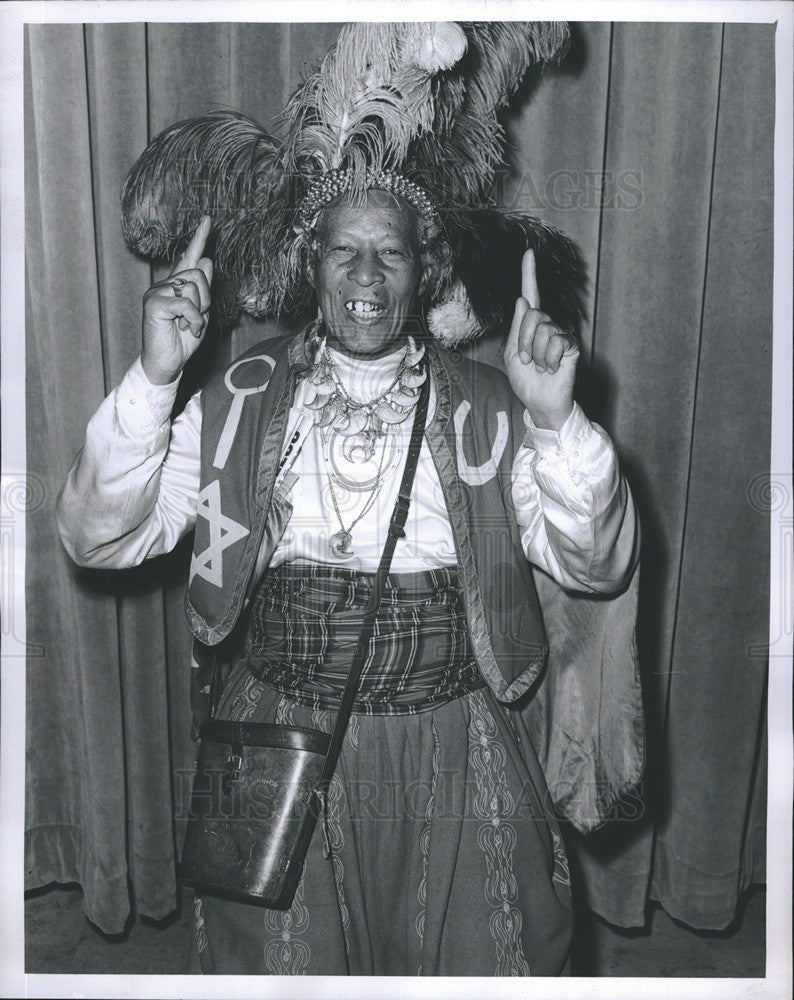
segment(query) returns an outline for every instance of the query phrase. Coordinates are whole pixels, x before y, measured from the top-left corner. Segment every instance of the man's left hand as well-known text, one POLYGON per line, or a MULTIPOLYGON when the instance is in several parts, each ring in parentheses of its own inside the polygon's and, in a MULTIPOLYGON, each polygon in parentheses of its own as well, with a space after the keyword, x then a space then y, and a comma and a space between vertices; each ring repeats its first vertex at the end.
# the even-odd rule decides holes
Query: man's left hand
POLYGON ((525 406, 536 426, 559 431, 573 409, 573 390, 577 361, 580 353, 577 339, 560 328, 540 308, 534 253, 530 248, 524 255, 522 262, 522 293, 517 302, 509 336, 504 351, 506 371, 513 390, 525 406))

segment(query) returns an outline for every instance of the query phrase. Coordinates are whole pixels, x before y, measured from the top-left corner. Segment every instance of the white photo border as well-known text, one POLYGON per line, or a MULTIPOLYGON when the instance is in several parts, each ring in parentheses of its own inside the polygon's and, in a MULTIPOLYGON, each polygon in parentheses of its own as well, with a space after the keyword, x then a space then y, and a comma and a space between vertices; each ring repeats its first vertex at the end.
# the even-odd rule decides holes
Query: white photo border
MULTIPOLYGON (((0 775, 0 990, 4 996, 195 997, 433 997, 609 998, 613 1000, 744 997, 778 999, 792 993, 792 639, 787 601, 792 595, 792 562, 780 545, 781 527, 792 523, 791 457, 792 453, 792 158, 794 5, 785 1, 625 0, 578 2, 496 0, 464 2, 445 0, 344 0, 325 6, 310 0, 274 0, 265 4, 231 0, 111 0, 76 2, 0 2, 0 237, 0 332, 2 336, 3 413, 1 502, 23 487, 26 464, 25 420, 24 192, 22 35, 24 23, 310 21, 467 19, 551 19, 620 21, 777 23, 776 40, 773 427, 770 473, 788 478, 787 507, 772 514, 770 637, 782 635, 770 660, 768 837, 767 942, 767 973, 765 979, 586 978, 501 980, 450 978, 277 977, 99 976, 24 974, 23 854, 25 746, 24 601, 3 601, 0 775)), ((11 534, 3 530, 3 586, 24 593, 25 517, 15 517, 11 534)))

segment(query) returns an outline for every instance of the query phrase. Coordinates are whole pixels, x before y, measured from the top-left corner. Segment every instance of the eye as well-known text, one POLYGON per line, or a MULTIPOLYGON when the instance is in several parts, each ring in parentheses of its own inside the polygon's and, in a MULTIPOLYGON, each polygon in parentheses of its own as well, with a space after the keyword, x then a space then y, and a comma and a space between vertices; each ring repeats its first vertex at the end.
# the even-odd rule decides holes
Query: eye
POLYGON ((380 251, 382 257, 393 259, 406 259, 407 255, 403 250, 395 247, 387 247, 380 251))
POLYGON ((351 247, 343 244, 338 244, 328 247, 327 254, 337 261, 346 261, 352 258, 355 252, 351 247))

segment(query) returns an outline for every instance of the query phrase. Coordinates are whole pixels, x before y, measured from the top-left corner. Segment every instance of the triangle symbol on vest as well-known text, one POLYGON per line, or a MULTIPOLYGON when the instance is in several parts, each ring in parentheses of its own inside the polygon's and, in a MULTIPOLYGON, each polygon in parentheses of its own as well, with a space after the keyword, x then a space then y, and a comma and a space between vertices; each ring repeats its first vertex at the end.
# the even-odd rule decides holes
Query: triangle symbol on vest
POLYGON ((197 516, 207 519, 209 531, 209 544, 203 552, 194 554, 191 561, 190 582, 196 575, 220 589, 223 585, 223 551, 249 534, 249 529, 223 514, 221 509, 220 490, 220 481, 216 479, 205 486, 198 496, 197 507, 197 516))

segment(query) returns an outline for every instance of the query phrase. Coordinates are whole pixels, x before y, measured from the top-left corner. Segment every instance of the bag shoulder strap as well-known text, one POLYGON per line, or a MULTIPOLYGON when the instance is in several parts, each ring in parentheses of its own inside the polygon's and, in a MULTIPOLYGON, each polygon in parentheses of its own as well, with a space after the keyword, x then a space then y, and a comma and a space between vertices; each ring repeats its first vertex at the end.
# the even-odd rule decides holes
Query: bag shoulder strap
POLYGON ((388 529, 386 541, 372 588, 346 683, 342 695, 324 767, 319 780, 319 788, 324 789, 330 781, 338 758, 355 699, 369 644, 397 540, 405 535, 405 527, 410 505, 410 498, 423 437, 428 407, 430 374, 425 364, 426 378, 421 388, 401 483, 388 529))
MULTIPOLYGON (((330 747, 320 781, 321 786, 327 786, 333 773, 354 703, 365 658, 397 540, 404 536, 413 484, 424 433, 429 402, 430 374, 428 365, 425 361, 422 367, 427 376, 421 387, 402 478, 395 505, 389 524, 386 541, 375 578, 348 676, 340 701, 340 706, 331 735, 330 747)), ((222 685, 218 657, 214 654, 211 677, 208 718, 214 718, 220 698, 222 685)))

